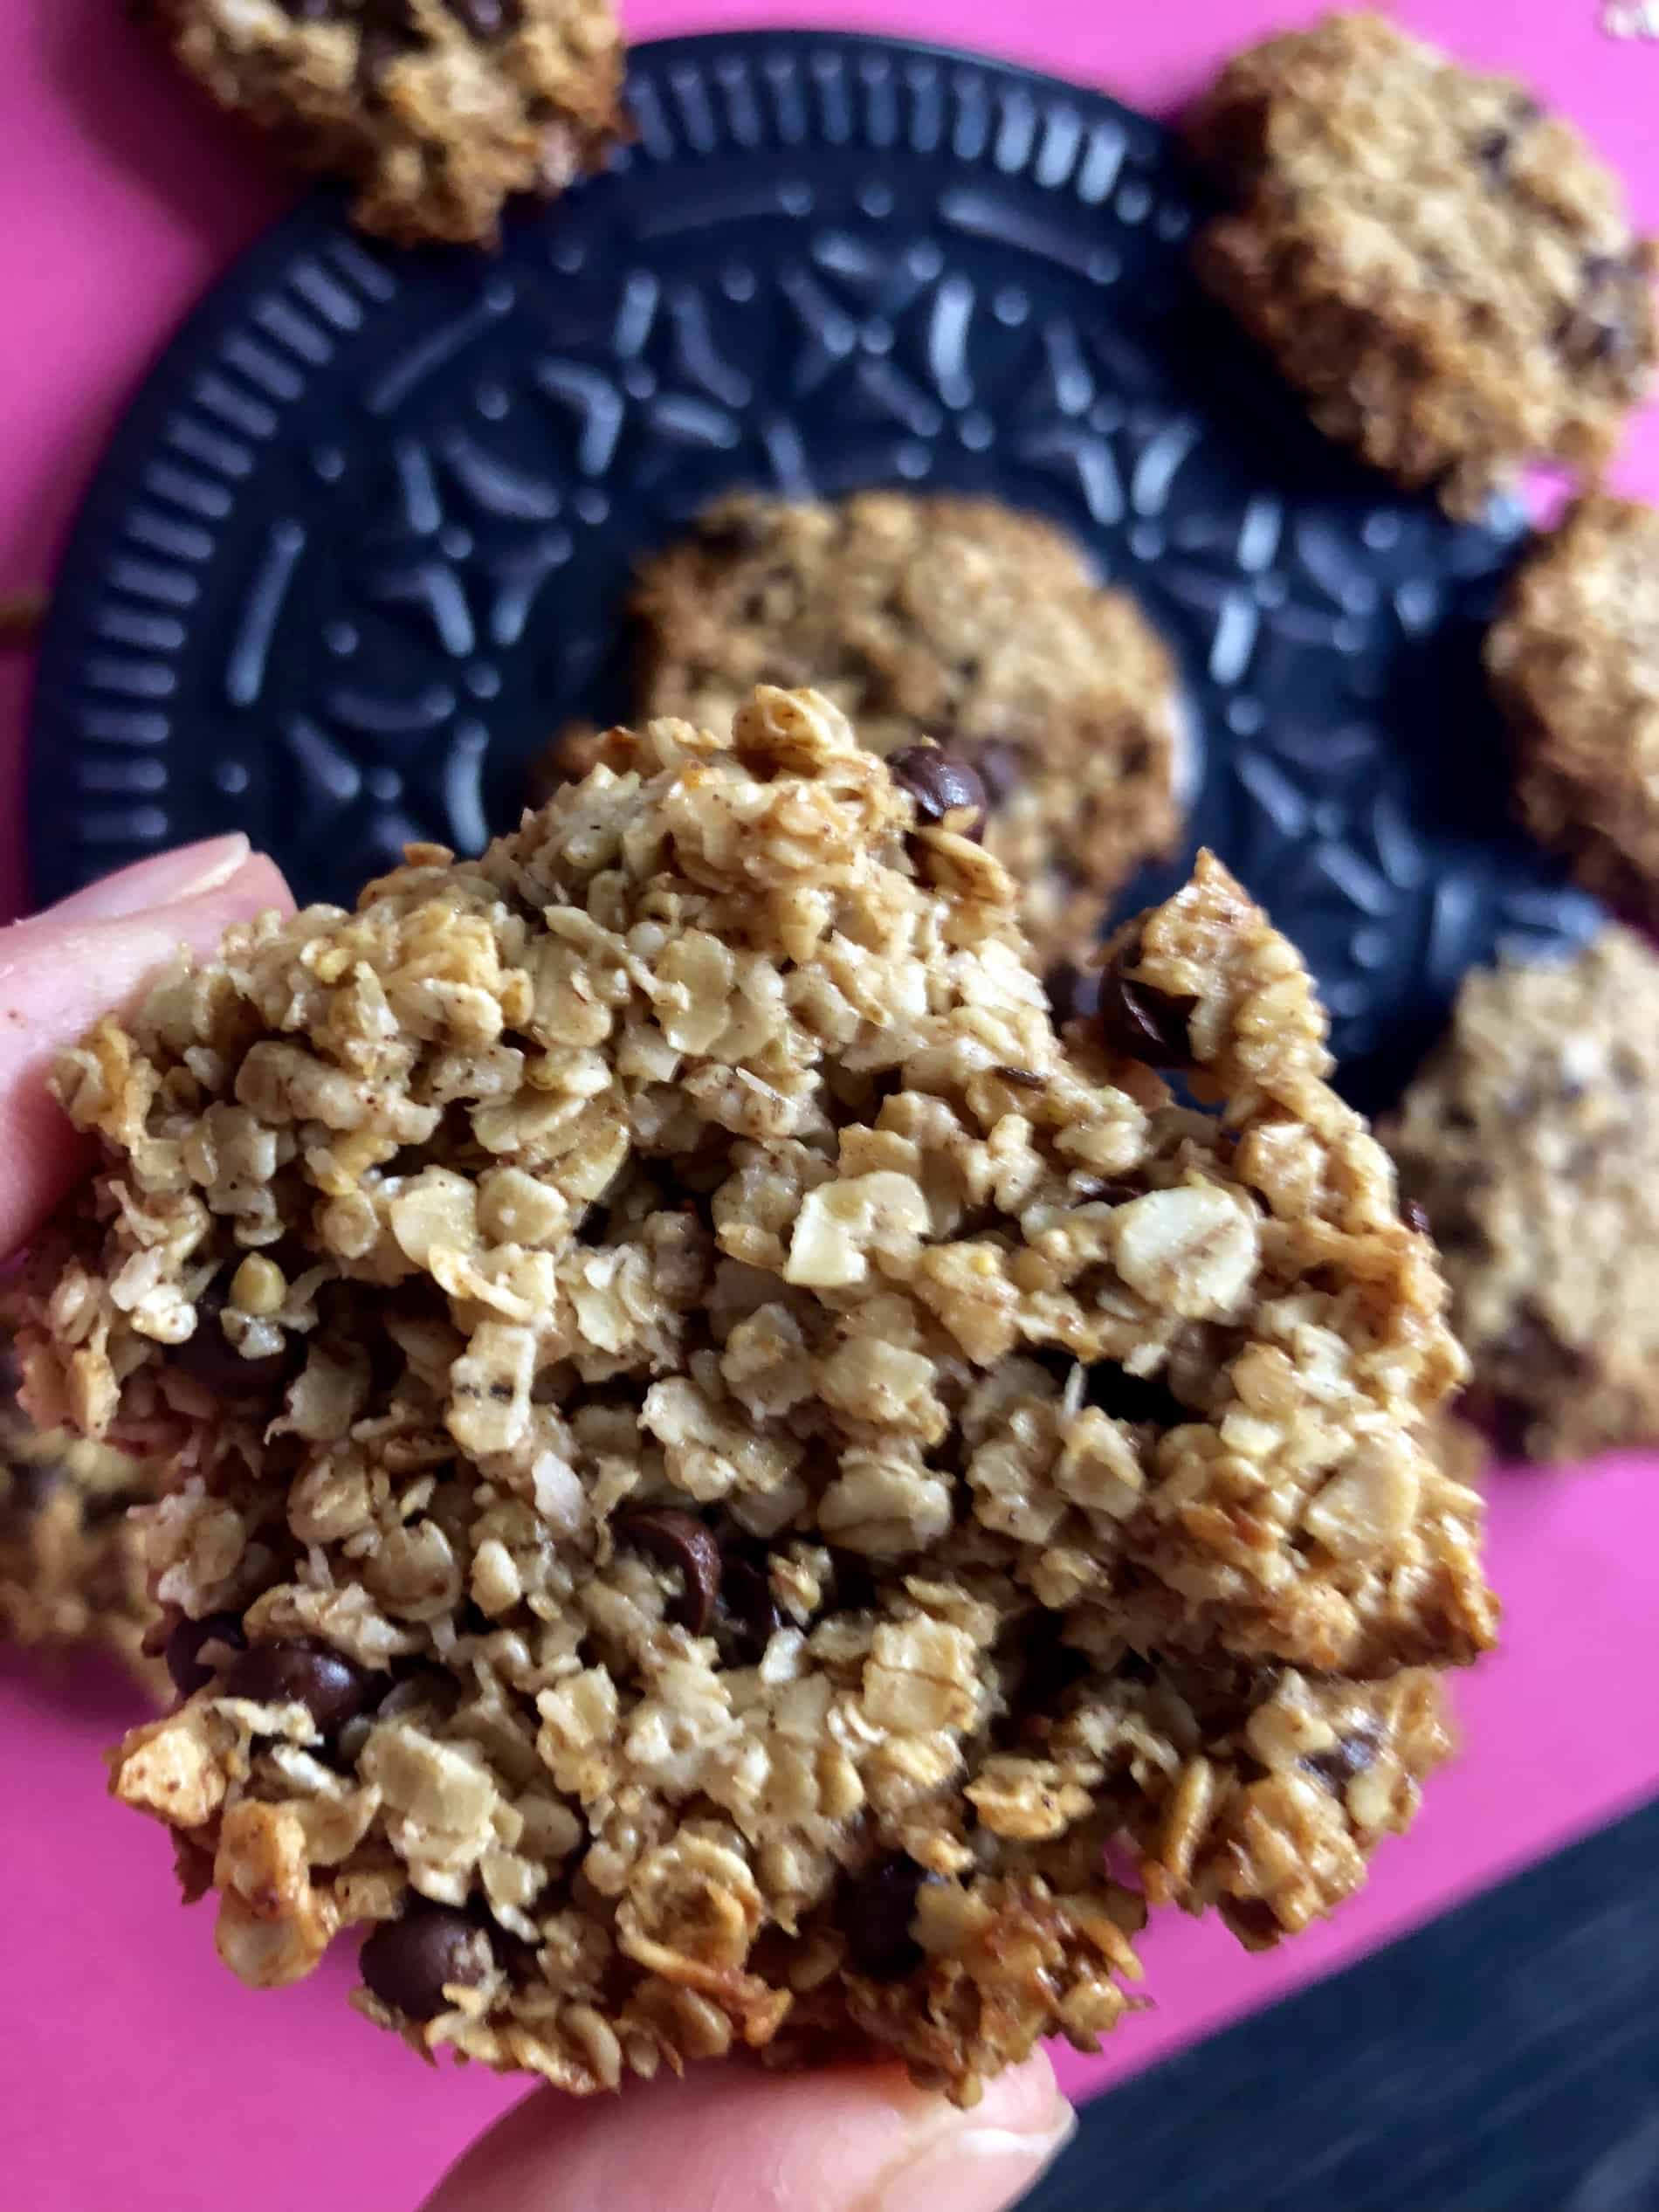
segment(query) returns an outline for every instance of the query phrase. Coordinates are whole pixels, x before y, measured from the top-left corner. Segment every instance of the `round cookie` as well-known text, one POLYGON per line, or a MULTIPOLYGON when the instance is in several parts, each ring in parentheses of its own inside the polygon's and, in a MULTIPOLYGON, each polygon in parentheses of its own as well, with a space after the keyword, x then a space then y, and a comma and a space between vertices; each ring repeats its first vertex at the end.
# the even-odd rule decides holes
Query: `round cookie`
MULTIPOLYGON (((1022 884, 1024 927, 1044 963, 1092 949, 1111 895, 1144 860, 1167 856, 1180 832, 1180 702, 1174 662, 1129 596, 1100 587, 1075 544, 1055 526, 989 501, 873 491, 834 502, 801 504, 739 494, 709 510, 692 534, 642 565, 633 596, 636 710, 723 728, 756 683, 816 686, 849 714, 864 744, 885 756, 933 739, 975 770, 988 805, 985 844, 1022 884)), ((576 730, 554 748, 553 772, 584 772, 592 734, 576 730)))
POLYGON ((505 201, 521 192, 549 197, 599 162, 622 133, 623 42, 610 0, 142 0, 169 37, 176 56, 220 105, 271 130, 310 168, 345 176, 357 187, 352 214, 364 228, 403 244, 492 242, 505 201))
POLYGON ((1659 512, 1639 503, 1596 493, 1578 502, 1558 530, 1539 539, 1511 580, 1504 606, 1488 635, 1484 658, 1493 687, 1511 724, 1516 748, 1516 794, 1526 825, 1541 840, 1572 856, 1578 878, 1621 912, 1651 924, 1659 920, 1659 512))
POLYGON ((1433 486, 1453 513, 1478 513, 1492 490, 1512 486, 1528 464, 1545 458, 1594 478, 1613 454, 1628 416, 1649 389, 1659 344, 1654 303, 1655 246, 1633 232, 1621 186, 1568 121, 1546 115, 1517 81, 1470 72, 1373 13, 1334 14, 1311 28, 1275 38, 1231 60, 1187 121, 1188 146, 1217 183, 1226 205, 1197 239, 1197 272, 1305 396, 1318 426, 1408 486, 1433 486))
POLYGON ((115 1790, 176 1830, 186 1894, 217 1890, 220 1954, 256 1985, 302 1976, 342 1929, 363 1931, 361 2009, 410 2039, 588 2091, 747 2044, 785 2060, 883 2049, 959 2098, 1052 2031, 1089 2049, 1126 2011, 1144 1901, 1106 1873, 1107 1844, 1126 1844, 1153 1901, 1220 1910, 1252 1946, 1300 1927, 1351 1890, 1447 1745, 1437 1675, 1491 1642, 1477 1498, 1435 1464, 1428 1423, 1460 1370, 1429 1243, 1399 1220, 1386 1156, 1327 1085, 1323 1019, 1298 959, 1215 860, 1116 941, 1093 1023, 1057 1040, 1001 863, 898 784, 825 698, 761 689, 722 737, 670 720, 610 737, 592 770, 474 862, 423 847, 358 902, 246 925, 64 1058, 58 1090, 104 1167, 24 1286, 29 1398, 42 1416, 169 1446, 178 1474, 150 1541, 189 1694, 121 1747, 115 1790), (1208 1113, 1174 1102, 1155 1065, 1176 1065, 1208 1113))
POLYGON ((1659 1237, 1659 956, 1635 934, 1612 926, 1572 963, 1473 973, 1462 987, 1449 1032, 1409 1089, 1387 1134, 1405 1191, 1424 1209, 1452 1290, 1452 1323, 1474 1366, 1471 1411, 1494 1427, 1504 1449, 1547 1461, 1659 1437, 1659 1301, 1645 1280, 1659 1237))

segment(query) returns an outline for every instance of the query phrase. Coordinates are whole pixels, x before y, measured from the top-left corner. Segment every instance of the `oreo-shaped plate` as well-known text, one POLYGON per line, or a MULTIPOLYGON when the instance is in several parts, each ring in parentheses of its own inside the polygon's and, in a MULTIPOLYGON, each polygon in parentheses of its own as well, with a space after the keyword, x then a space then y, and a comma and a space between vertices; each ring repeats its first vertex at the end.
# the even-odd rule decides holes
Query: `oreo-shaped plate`
MULTIPOLYGON (((1522 529, 1518 508, 1460 527, 1323 443, 1263 362, 1195 293, 1186 263, 1202 200, 1164 129, 1104 96, 995 62, 871 38, 747 32, 637 47, 629 84, 637 141, 558 203, 510 217, 500 253, 392 252, 351 231, 338 195, 317 193, 243 258, 188 322, 117 433, 84 508, 60 578, 36 692, 29 804, 34 886, 47 899, 160 847, 238 826, 278 858, 301 897, 344 899, 414 837, 472 849, 518 817, 527 761, 566 717, 625 715, 623 612, 631 565, 738 486, 806 496, 879 484, 989 494, 1064 524, 1170 640, 1183 665, 1194 757, 1187 850, 1212 844, 1303 948, 1331 1011, 1345 1086, 1365 1105, 1385 1099, 1437 1027, 1463 970, 1510 942, 1536 952, 1581 939, 1598 912, 1509 822, 1502 740, 1479 675, 1479 639, 1522 529)), ((1172 866, 1127 887, 1125 909, 1162 893, 1184 871, 1172 866)))

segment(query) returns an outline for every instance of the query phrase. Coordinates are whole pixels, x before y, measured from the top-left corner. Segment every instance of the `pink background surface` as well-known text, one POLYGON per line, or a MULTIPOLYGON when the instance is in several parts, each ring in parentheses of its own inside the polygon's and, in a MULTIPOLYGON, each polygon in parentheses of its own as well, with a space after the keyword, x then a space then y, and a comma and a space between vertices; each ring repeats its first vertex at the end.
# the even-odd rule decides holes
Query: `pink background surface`
MULTIPOLYGON (((429 2078, 411 2056, 347 2011, 344 1957, 295 1991, 254 1996, 215 1962, 208 1916, 175 1908, 165 1839, 107 1801, 99 1753, 134 1710, 120 1679, 91 1664, 57 1673, 0 1659, 0 1862, 5 1871, 9 2002, 0 2032, 0 2195, 34 2212, 400 2212, 521 2085, 472 2072, 429 2078)), ((99 447, 150 357, 215 274, 293 195, 261 149, 200 106, 111 0, 5 0, 6 65, 0 76, 1 298, 9 342, 0 369, 0 592, 43 583, 99 447)), ((1332 1924, 1265 1960, 1248 1958, 1210 1927, 1168 1920, 1147 1942, 1149 2010, 1127 2024, 1099 2062, 1062 2061, 1073 2090, 1091 2091, 1338 1964, 1659 1788, 1659 1671, 1652 1664, 1659 1461, 1625 1457, 1585 1478, 1500 1473, 1493 1478, 1491 1568, 1508 1609, 1505 1650, 1460 1685, 1468 1750, 1435 1788, 1410 1844, 1385 1846, 1368 1893, 1332 1924)), ((1230 45, 1319 10, 1247 0, 906 0, 904 5, 634 0, 624 10, 635 36, 803 21, 973 44, 1111 89, 1157 113, 1178 104, 1230 45)), ((1600 0, 1408 0, 1395 14, 1475 63, 1512 69, 1589 127, 1628 179, 1639 217, 1659 228, 1659 45, 1617 45, 1599 32, 1600 0)), ((16 656, 0 665, 0 915, 23 901, 17 782, 28 669, 16 656)), ((1649 418, 1633 437, 1621 476, 1628 489, 1659 494, 1659 424, 1649 418)))

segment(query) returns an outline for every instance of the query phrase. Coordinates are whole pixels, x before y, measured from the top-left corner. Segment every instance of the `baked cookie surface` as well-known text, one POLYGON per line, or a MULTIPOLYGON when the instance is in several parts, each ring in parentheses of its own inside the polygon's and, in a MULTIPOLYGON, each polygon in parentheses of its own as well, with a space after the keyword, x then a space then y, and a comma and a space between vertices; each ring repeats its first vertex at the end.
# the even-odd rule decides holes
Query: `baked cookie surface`
POLYGON ((1461 1372, 1430 1244, 1399 1219, 1387 1157, 1327 1085, 1323 1018, 1296 955, 1215 860, 1115 940, 1094 1020, 1057 1040, 1000 861, 919 803, 823 697, 761 688, 719 737, 670 719, 608 738, 590 772, 473 863, 425 847, 341 911, 247 924, 65 1058, 59 1092, 105 1167, 24 1292, 28 1397, 38 1413, 171 1451, 179 1472, 150 1537, 183 1701, 123 1746, 116 1792, 176 1830, 187 1892, 217 1890, 220 1954, 255 1985, 298 1979, 342 1929, 363 1929, 361 2009, 423 2050, 448 2047, 583 2091, 747 2044, 789 2060, 874 2047, 959 2097, 1051 2031, 1090 2049, 1126 2010, 1144 1902, 1106 1874, 1107 1844, 1126 1846, 1154 1903, 1218 1909, 1252 1946, 1299 1928, 1350 1892, 1448 1744, 1439 1675, 1491 1642, 1476 1494, 1443 1474, 1426 1444, 1434 1412, 1461 1372), (1156 1068, 1176 1067, 1208 1113, 1174 1102, 1156 1068))
POLYGON ((1516 751, 1516 792, 1523 818, 1540 840, 1571 856, 1579 879, 1620 911, 1651 922, 1659 919, 1659 513, 1640 503, 1596 494, 1578 502, 1558 530, 1541 538, 1511 578, 1504 607, 1488 636, 1485 655, 1490 679, 1511 725, 1516 751))
POLYGON ((598 162, 621 133, 622 38, 609 0, 145 0, 182 65, 223 107, 275 132, 307 167, 347 177, 356 188, 353 216, 365 228, 399 242, 485 243, 494 238, 504 203, 519 193, 551 196, 598 162))
POLYGON ((1356 12, 1275 38, 1234 59, 1187 121, 1188 146, 1220 186, 1227 207, 1199 235, 1196 265, 1204 282, 1272 354, 1322 430, 1408 486, 1434 486, 1452 512, 1471 513, 1540 458, 1593 476, 1608 460, 1628 414, 1649 389, 1656 353, 1653 245, 1634 235, 1620 185, 1569 122, 1546 115, 1518 82, 1470 72, 1373 14, 1356 12))
MULTIPOLYGON (((850 714, 864 742, 884 755, 934 739, 977 775, 988 808, 984 841, 1022 885, 1024 927, 1045 962, 1091 948, 1111 895, 1144 859, 1167 855, 1178 832, 1178 678, 1169 655, 1127 594, 1101 588, 1070 538, 1050 523, 989 501, 877 492, 827 503, 794 503, 740 494, 712 508, 692 534, 642 565, 634 596, 636 711, 644 718, 668 714, 723 728, 756 683, 816 686, 850 714)), ((548 768, 583 771, 587 732, 564 737, 548 768)))
POLYGON ((1398 1163, 1402 1190, 1424 1209, 1452 1290, 1451 1321, 1473 1364, 1472 1409, 1494 1428, 1507 1450, 1552 1461, 1659 1437, 1659 1297, 1649 1294, 1645 1273, 1659 1237, 1659 957, 1634 933, 1613 926, 1571 964, 1477 972, 1464 982, 1449 1034, 1411 1087, 1385 1135, 1398 1163))

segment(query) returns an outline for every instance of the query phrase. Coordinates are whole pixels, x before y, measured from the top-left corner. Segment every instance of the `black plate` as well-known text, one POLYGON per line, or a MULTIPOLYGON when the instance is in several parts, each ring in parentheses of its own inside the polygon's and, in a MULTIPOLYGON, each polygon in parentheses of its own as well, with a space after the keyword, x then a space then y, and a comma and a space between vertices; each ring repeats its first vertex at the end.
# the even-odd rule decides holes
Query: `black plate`
MULTIPOLYGON (((342 897, 415 836, 471 848, 517 814, 525 760, 567 714, 623 713, 618 622, 630 565, 718 493, 743 483, 802 493, 886 482, 990 493, 1068 524, 1180 650, 1197 733, 1192 841, 1214 844, 1304 949, 1332 1010, 1346 1088, 1374 1103, 1431 1034, 1463 968, 1511 938, 1538 948, 1580 937, 1596 913, 1508 823, 1500 742, 1478 676, 1478 637, 1521 526, 1516 510, 1458 528, 1324 445, 1264 368, 1193 293, 1184 258, 1200 203, 1164 130, 1107 98, 992 61, 849 35, 749 33, 663 42, 634 51, 630 86, 639 139, 602 178, 509 223, 501 254, 395 253, 359 238, 330 192, 310 198, 234 267, 171 346, 108 450, 65 560, 40 669, 29 798, 35 887, 47 899, 160 846, 239 825, 279 859, 301 896, 342 897)), ((1172 869, 1131 887, 1135 904, 1172 882, 1172 869)))

